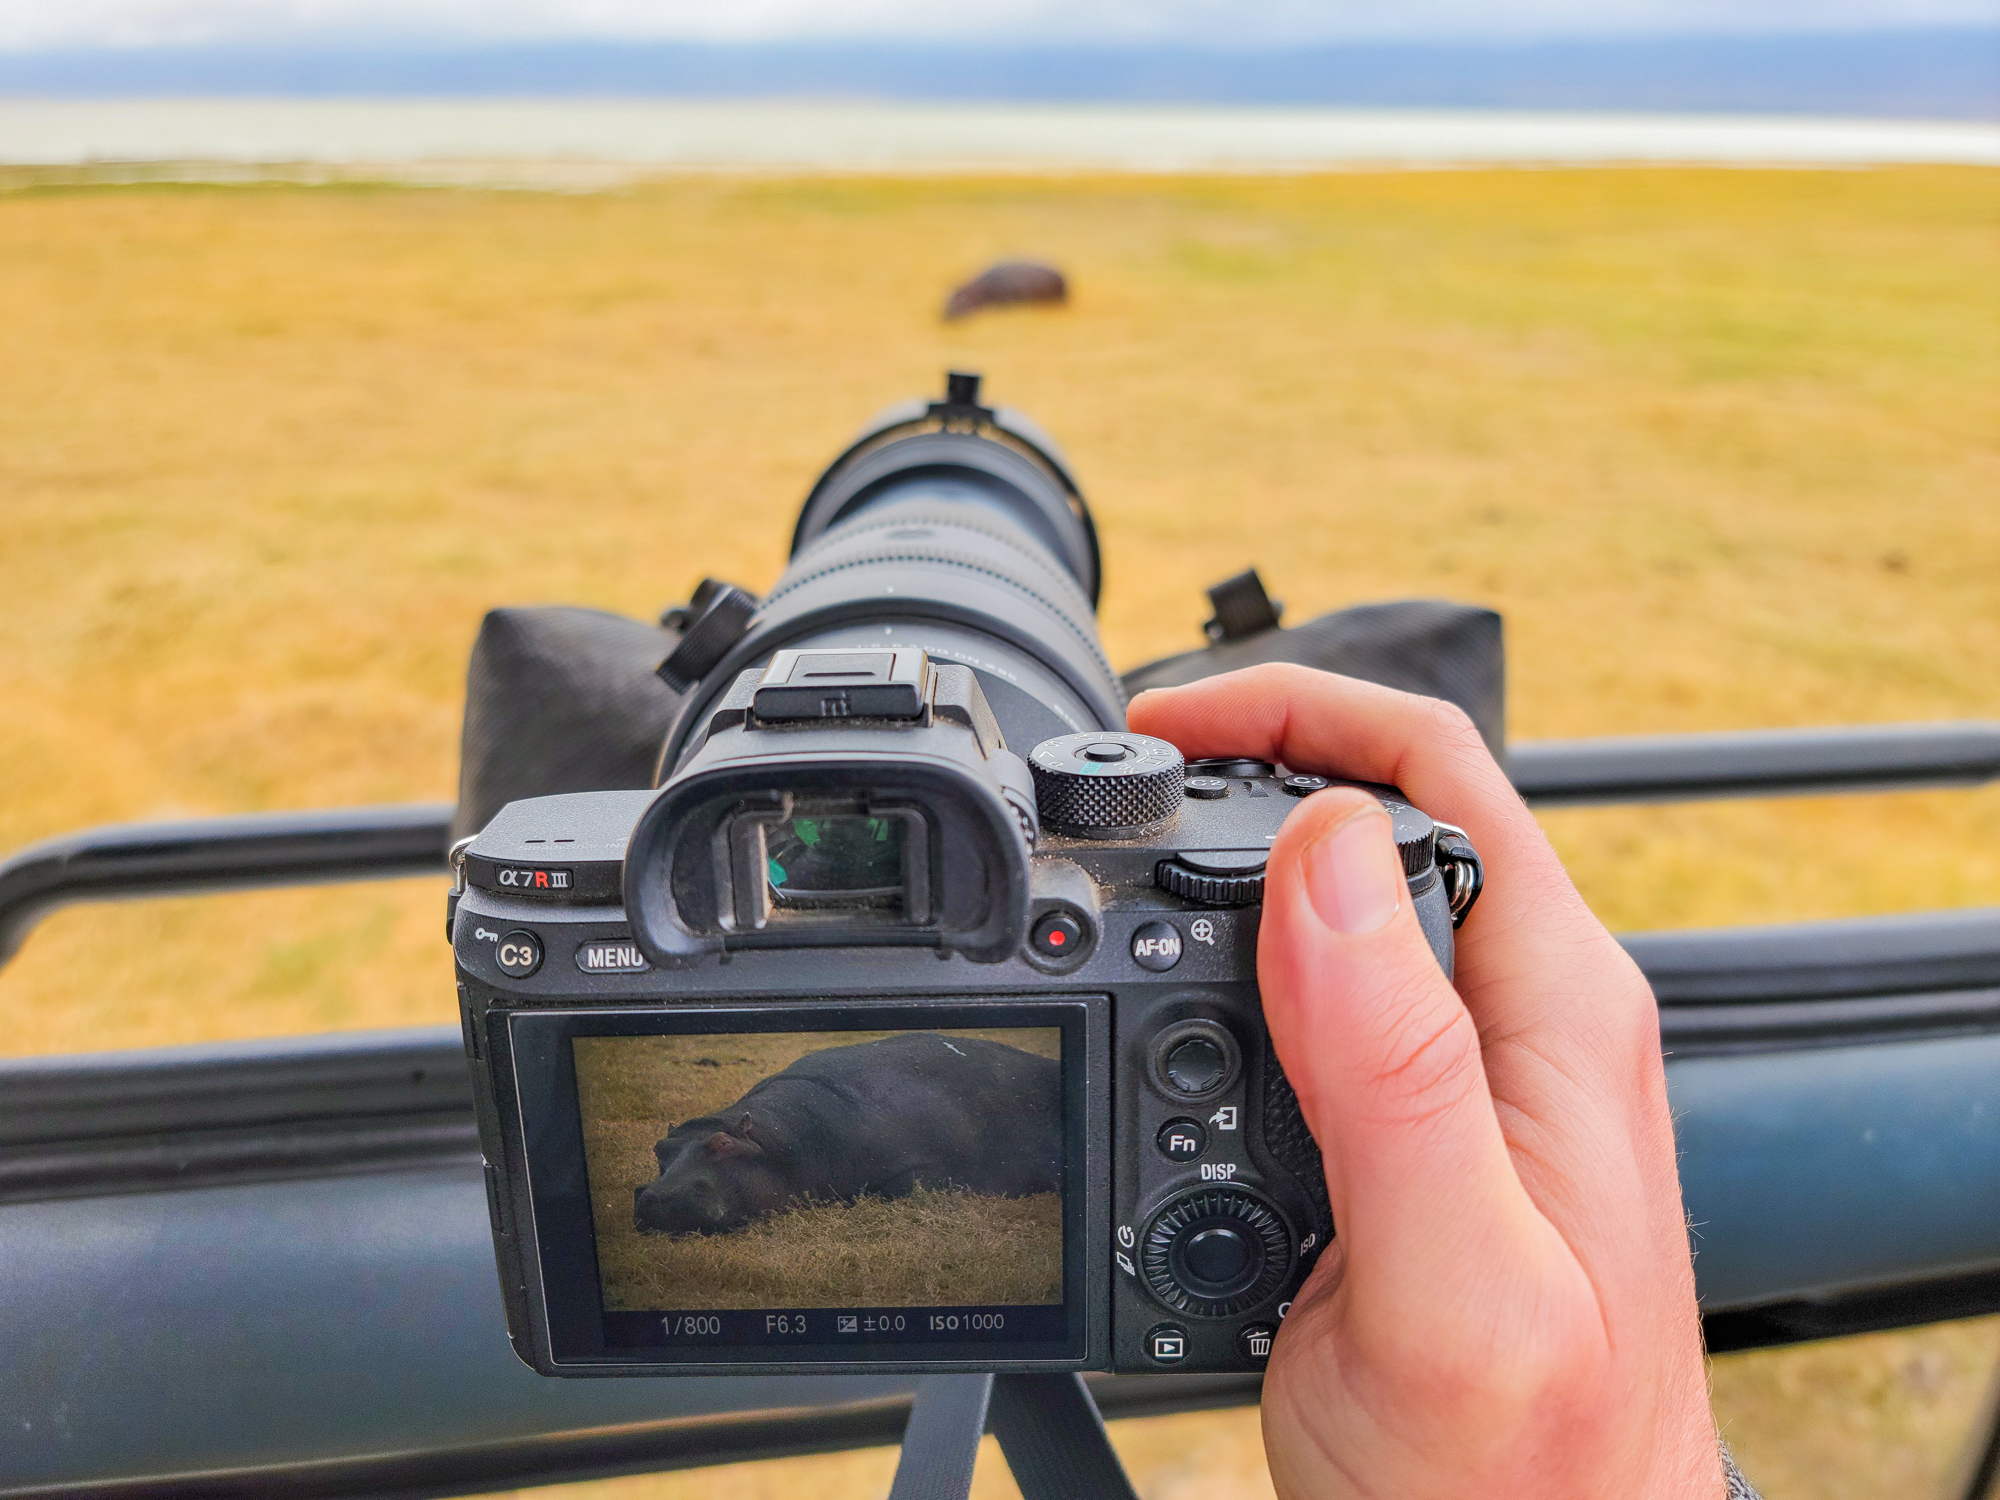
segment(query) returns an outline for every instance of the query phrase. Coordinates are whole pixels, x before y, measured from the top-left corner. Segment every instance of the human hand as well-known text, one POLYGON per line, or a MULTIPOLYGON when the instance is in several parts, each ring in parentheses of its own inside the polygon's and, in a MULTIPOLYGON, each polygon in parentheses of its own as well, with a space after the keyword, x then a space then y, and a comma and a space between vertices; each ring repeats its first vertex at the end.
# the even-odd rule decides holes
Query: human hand
POLYGON ((1130 727, 1175 742, 1187 756, 1261 756, 1297 769, 1398 786, 1422 810, 1465 829, 1485 864, 1485 891, 1458 936, 1455 985, 1444 977, 1418 925, 1384 811, 1370 794, 1334 788, 1305 799, 1272 845, 1257 966, 1268 1032, 1323 1155, 1336 1233, 1281 1324, 1264 1383, 1263 1424, 1272 1477, 1280 1496, 1385 1500, 1719 1500, 1725 1481, 1711 1414, 1654 1001, 1644 976, 1584 904, 1547 841, 1464 714, 1451 705, 1295 666, 1267 665, 1137 697, 1130 727))

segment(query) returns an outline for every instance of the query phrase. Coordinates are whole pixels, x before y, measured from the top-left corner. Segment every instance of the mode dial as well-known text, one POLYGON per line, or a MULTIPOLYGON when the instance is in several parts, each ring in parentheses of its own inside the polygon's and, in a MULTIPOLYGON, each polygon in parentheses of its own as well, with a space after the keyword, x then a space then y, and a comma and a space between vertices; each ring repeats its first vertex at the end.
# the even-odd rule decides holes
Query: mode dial
POLYGON ((1278 1292, 1293 1267, 1294 1255, 1292 1232, 1277 1211, 1262 1199, 1239 1187, 1218 1187, 1190 1191, 1169 1202, 1150 1220, 1141 1242, 1141 1270, 1148 1287, 1162 1304, 1191 1316, 1224 1317, 1253 1308, 1278 1292))
POLYGON ((1164 740, 1125 731, 1098 731, 1052 738, 1037 745, 1028 757, 1042 826, 1057 832, 1085 838, 1119 838, 1135 835, 1176 816, 1183 799, 1184 761, 1178 749, 1164 740))

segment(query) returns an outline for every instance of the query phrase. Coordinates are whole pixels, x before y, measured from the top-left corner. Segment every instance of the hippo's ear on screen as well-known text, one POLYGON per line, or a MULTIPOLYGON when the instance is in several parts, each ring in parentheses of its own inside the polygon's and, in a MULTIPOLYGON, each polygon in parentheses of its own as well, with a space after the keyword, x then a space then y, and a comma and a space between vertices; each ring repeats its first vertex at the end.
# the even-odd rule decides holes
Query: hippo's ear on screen
POLYGON ((709 1153, 717 1157, 728 1157, 734 1155, 758 1151, 760 1148, 753 1143, 723 1131, 717 1131, 710 1135, 705 1144, 709 1153))

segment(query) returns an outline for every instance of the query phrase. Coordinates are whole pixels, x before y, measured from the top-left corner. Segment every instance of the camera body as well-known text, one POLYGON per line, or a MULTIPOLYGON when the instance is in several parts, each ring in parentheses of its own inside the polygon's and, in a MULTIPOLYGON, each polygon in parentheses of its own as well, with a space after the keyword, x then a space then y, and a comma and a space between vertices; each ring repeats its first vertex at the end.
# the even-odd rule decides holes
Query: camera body
MULTIPOLYGON (((1334 1233, 1317 1149, 1268 1040, 1255 979, 1265 860, 1287 814, 1329 781, 1253 760, 1184 763, 1172 745, 1119 729, 1085 729, 1010 749, 976 672, 891 623, 868 642, 774 652, 691 702, 676 767, 657 791, 587 792, 514 801, 453 853, 452 938, 510 1337, 519 1356, 546 1375, 993 1370, 1233 1371, 1260 1368, 1297 1288, 1334 1233)), ((1453 928, 1479 890, 1478 859, 1459 831, 1435 823, 1391 787, 1367 786, 1391 813, 1413 904, 1444 971, 1451 972, 1453 928)))

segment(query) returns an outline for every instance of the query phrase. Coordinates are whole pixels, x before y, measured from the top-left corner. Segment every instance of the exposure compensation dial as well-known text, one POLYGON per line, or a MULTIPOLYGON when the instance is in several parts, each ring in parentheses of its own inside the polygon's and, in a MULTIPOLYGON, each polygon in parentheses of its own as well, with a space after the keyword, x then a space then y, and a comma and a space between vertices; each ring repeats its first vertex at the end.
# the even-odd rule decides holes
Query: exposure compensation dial
POLYGON ((1182 805, 1185 767, 1180 751, 1167 741, 1126 731, 1096 731, 1048 739, 1037 745, 1028 757, 1042 826, 1075 837, 1111 839, 1137 835, 1175 817, 1182 805))

